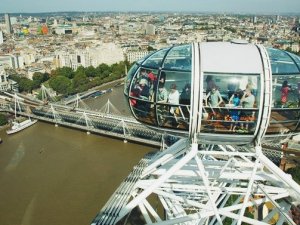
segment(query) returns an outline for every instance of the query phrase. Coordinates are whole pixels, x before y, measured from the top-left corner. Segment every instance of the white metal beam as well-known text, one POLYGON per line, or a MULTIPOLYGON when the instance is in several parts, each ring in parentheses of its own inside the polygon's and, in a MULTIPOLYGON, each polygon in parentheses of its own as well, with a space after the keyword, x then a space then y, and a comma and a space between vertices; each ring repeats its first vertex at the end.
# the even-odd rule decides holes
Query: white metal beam
POLYGON ((147 197, 158 187, 170 177, 178 170, 189 161, 197 154, 197 148, 198 148, 197 144, 192 144, 192 145, 189 152, 180 160, 163 175, 157 179, 157 182, 153 184, 147 189, 142 192, 137 196, 122 209, 117 219, 118 222, 121 218, 122 218, 141 202, 143 200, 147 197))

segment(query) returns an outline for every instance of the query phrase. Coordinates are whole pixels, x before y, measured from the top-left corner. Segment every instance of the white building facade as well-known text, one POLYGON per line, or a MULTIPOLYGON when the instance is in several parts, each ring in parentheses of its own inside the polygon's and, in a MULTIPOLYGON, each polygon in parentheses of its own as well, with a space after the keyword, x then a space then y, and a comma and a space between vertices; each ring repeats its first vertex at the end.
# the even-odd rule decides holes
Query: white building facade
POLYGON ((19 60, 17 56, 11 55, 0 55, 0 65, 1 63, 4 67, 14 69, 18 69, 20 67, 19 64, 19 60))
POLYGON ((104 43, 97 47, 83 50, 79 50, 61 51, 56 53, 56 67, 69 67, 76 71, 79 66, 87 67, 91 66, 96 67, 103 63, 109 65, 120 62, 120 61, 124 61, 124 54, 122 49, 118 46, 112 43, 104 43))
POLYGON ((132 63, 144 57, 150 53, 149 51, 127 51, 125 54, 126 57, 128 62, 132 63))
POLYGON ((3 33, 4 32, 0 31, 0 45, 4 43, 4 38, 3 33))
POLYGON ((155 35, 155 30, 156 32, 155 26, 151 24, 146 24, 145 30, 145 34, 148 35, 155 35))
POLYGON ((12 34, 13 32, 12 28, 9 14, 5 14, 4 18, 5 16, 5 20, 6 28, 8 34, 12 34))
POLYGON ((8 91, 12 90, 16 92, 18 91, 17 83, 15 81, 11 80, 8 79, 8 75, 5 70, 3 65, 0 64, 0 91, 8 91))
POLYGON ((77 50, 73 52, 61 52, 57 53, 56 57, 58 65, 56 66, 59 67, 69 67, 73 69, 73 70, 77 70, 77 68, 81 66, 86 67, 91 66, 91 61, 89 52, 77 50))

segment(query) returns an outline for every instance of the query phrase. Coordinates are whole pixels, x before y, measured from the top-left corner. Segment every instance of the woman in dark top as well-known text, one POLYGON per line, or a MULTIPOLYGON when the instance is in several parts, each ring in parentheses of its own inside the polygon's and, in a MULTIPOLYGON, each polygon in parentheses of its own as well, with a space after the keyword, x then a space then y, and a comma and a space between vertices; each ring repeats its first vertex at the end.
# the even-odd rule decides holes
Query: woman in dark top
POLYGON ((182 93, 180 94, 179 103, 181 105, 187 105, 185 106, 181 106, 182 111, 185 117, 189 118, 189 112, 188 107, 190 106, 191 92, 191 86, 190 84, 186 84, 184 88, 183 89, 182 93))
POLYGON ((159 78, 159 85, 162 85, 164 87, 166 79, 166 73, 163 71, 162 71, 159 78))

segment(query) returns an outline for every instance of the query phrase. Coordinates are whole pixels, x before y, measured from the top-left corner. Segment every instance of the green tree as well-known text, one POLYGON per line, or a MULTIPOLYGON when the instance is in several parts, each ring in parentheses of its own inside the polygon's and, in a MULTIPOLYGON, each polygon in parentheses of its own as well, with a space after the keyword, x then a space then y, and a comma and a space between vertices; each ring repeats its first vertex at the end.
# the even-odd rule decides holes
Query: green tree
POLYGON ((17 82, 18 84, 21 78, 19 75, 9 75, 9 78, 17 82))
POLYGON ((0 126, 6 125, 8 122, 7 118, 4 114, 0 113, 0 126))
POLYGON ((111 71, 110 67, 106 64, 103 63, 101 64, 98 66, 97 66, 95 70, 96 70, 96 76, 101 77, 103 78, 108 76, 111 72, 111 71))
POLYGON ((88 78, 89 77, 95 77, 96 75, 96 71, 94 67, 92 66, 90 66, 86 68, 85 72, 88 78))
POLYGON ((99 77, 96 77, 91 81, 93 85, 94 86, 102 85, 103 84, 103 80, 99 77))
POLYGON ((33 75, 32 79, 33 81, 33 88, 37 88, 40 87, 41 84, 49 79, 50 75, 48 73, 44 73, 36 72, 33 75))
POLYGON ((299 184, 300 184, 300 166, 297 166, 293 168, 289 168, 287 171, 287 173, 291 174, 292 178, 299 184))
POLYGON ((61 67, 63 68, 58 68, 56 71, 56 75, 59 76, 64 76, 70 79, 72 79, 74 76, 74 70, 73 72, 72 68, 68 67, 61 67))
POLYGON ((71 84, 72 84, 70 79, 64 76, 62 76, 58 75, 60 76, 55 76, 50 79, 49 82, 50 87, 54 90, 61 94, 63 94, 65 95, 71 92, 71 84))
POLYGON ((84 86, 89 83, 89 79, 87 77, 84 73, 76 73, 74 78, 73 79, 72 83, 74 91, 75 90, 81 89, 82 91, 82 86, 84 86))
POLYGON ((228 27, 224 27, 225 30, 230 31, 233 33, 237 33, 237 32, 236 28, 231 27, 227 26, 228 27))
POLYGON ((125 63, 123 62, 118 62, 120 63, 116 63, 111 66, 111 69, 112 73, 118 74, 121 75, 119 74, 124 74, 125 72, 125 63))
POLYGON ((76 74, 85 74, 85 68, 83 66, 79 66, 75 72, 75 73, 74 77, 73 78, 77 75, 76 74))
POLYGON ((33 81, 27 78, 23 77, 21 77, 18 83, 19 87, 19 91, 22 92, 31 92, 33 88, 33 81))
POLYGON ((57 70, 51 70, 50 75, 50 77, 57 76, 58 75, 57 70))

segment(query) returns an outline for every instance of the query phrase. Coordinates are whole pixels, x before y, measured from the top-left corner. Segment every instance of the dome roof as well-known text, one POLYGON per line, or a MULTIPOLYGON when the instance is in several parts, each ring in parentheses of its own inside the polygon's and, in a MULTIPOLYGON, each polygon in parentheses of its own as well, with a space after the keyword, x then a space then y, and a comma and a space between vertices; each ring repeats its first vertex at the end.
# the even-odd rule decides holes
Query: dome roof
MULTIPOLYGON (((218 70, 224 72, 224 68, 220 66, 222 63, 224 67, 229 64, 234 64, 233 69, 238 70, 237 67, 242 64, 238 63, 243 59, 237 56, 245 55, 245 51, 251 54, 251 60, 245 65, 244 64, 241 70, 249 72, 249 68, 245 68, 245 66, 249 67, 252 65, 253 67, 257 67, 258 63, 259 57, 255 57, 257 51, 254 46, 244 42, 239 43, 239 42, 209 42, 205 43, 202 43, 203 47, 202 51, 205 51, 205 56, 203 64, 204 64, 208 67, 205 71, 211 71, 218 72, 218 70), (232 63, 228 63, 228 61, 232 61, 232 63), (216 68, 219 65, 220 69, 216 68)), ((137 63, 145 67, 153 69, 161 69, 174 70, 191 71, 192 61, 192 44, 186 44, 188 45, 174 46, 157 51, 137 61, 137 63)), ((300 57, 287 51, 273 48, 266 48, 269 56, 272 70, 272 74, 291 74, 300 73, 300 57)), ((261 68, 257 68, 256 72, 260 72, 261 68)))
POLYGON ((300 73, 300 57, 294 54, 282 50, 271 48, 267 48, 267 49, 270 59, 272 71, 272 74, 295 74, 300 73))
POLYGON ((138 61, 137 63, 142 65, 142 66, 154 69, 159 69, 178 70, 191 71, 191 67, 192 53, 191 45, 189 44, 190 45, 175 46, 168 48, 160 50, 138 61))

